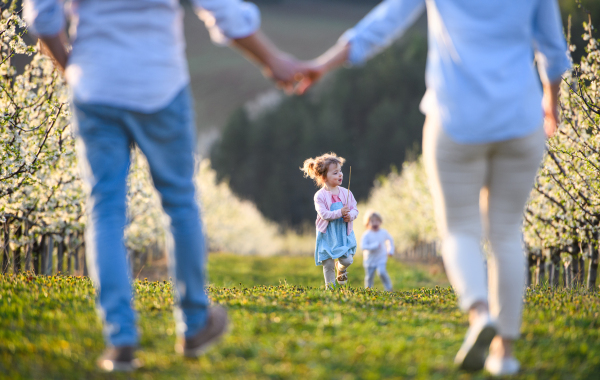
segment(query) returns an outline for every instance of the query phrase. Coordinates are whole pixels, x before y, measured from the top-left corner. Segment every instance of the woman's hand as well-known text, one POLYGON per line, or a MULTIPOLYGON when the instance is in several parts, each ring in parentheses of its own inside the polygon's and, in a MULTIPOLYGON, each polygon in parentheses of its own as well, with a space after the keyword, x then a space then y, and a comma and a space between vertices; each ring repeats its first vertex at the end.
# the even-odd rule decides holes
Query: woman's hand
POLYGON ((542 101, 542 105, 544 113, 544 129, 547 136, 549 138, 553 136, 557 129, 559 116, 558 113, 558 95, 560 83, 560 79, 552 83, 548 83, 543 85, 544 91, 544 95, 542 101))

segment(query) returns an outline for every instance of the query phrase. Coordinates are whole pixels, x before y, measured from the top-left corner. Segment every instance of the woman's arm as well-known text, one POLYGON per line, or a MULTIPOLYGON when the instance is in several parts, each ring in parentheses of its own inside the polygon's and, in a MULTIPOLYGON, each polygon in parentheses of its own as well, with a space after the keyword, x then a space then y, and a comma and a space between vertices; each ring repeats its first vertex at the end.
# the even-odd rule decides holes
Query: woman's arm
POLYGON ((385 0, 368 13, 356 26, 344 33, 336 44, 322 55, 309 63, 304 72, 304 78, 296 88, 296 92, 302 94, 325 74, 346 63, 357 65, 362 64, 386 48, 404 33, 404 32, 421 14, 425 8, 425 0, 385 0))
POLYGON ((536 53, 536 60, 538 64, 538 69, 543 86, 544 95, 542 103, 545 115, 544 128, 548 137, 552 136, 557 128, 558 118, 558 95, 562 74, 571 67, 571 61, 569 57, 567 46, 562 30, 562 24, 559 9, 556 0, 539 0, 533 22, 534 46, 536 53))

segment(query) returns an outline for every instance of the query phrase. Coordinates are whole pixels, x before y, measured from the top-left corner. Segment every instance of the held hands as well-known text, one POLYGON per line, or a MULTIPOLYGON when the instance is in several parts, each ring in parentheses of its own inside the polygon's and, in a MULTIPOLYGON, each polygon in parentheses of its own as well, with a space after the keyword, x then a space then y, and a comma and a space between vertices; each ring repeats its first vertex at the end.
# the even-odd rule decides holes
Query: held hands
POLYGON ((294 93, 298 95, 302 95, 328 72, 342 65, 347 61, 349 52, 349 45, 345 42, 339 42, 322 55, 314 60, 303 62, 286 53, 281 52, 276 48, 261 34, 257 34, 258 40, 264 44, 267 48, 262 61, 264 67, 263 72, 264 75, 276 82, 277 86, 283 89, 289 94, 294 93))

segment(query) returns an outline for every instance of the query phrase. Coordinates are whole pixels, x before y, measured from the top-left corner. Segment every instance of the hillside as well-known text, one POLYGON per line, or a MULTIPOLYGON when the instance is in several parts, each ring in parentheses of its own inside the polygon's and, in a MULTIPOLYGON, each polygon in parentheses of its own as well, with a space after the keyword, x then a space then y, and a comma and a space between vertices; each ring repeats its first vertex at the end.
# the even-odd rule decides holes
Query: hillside
MULTIPOLYGON (((257 95, 272 88, 272 84, 262 76, 259 70, 232 49, 213 45, 203 24, 190 8, 186 8, 185 21, 185 32, 187 43, 187 51, 193 91, 196 99, 197 122, 200 131, 204 132, 223 125, 232 111, 257 95)), ((360 5, 351 5, 333 2, 323 4, 314 0, 288 0, 281 4, 261 4, 262 20, 262 30, 282 49, 302 59, 310 59, 320 54, 336 42, 340 35, 359 20, 370 10, 370 6, 360 5)))

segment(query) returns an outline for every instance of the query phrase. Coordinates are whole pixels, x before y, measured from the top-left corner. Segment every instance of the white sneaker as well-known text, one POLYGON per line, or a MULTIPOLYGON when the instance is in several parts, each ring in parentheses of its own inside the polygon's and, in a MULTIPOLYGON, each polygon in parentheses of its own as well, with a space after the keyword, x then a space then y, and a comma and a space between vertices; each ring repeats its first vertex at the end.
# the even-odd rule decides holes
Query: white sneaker
POLYGON ((496 325, 489 315, 487 315, 478 319, 476 323, 470 326, 468 330, 463 343, 455 358, 455 363, 461 369, 469 371, 476 371, 484 368, 486 354, 490 344, 497 332, 496 325))
POLYGON ((520 364, 516 358, 512 357, 505 358, 501 357, 489 356, 485 362, 485 368, 491 375, 497 376, 512 375, 518 373, 520 368, 520 364))

